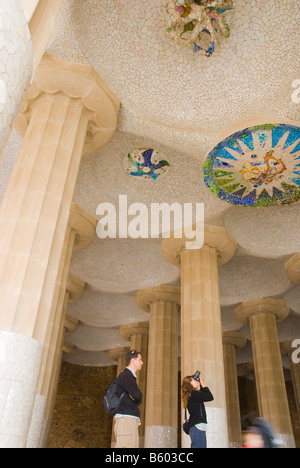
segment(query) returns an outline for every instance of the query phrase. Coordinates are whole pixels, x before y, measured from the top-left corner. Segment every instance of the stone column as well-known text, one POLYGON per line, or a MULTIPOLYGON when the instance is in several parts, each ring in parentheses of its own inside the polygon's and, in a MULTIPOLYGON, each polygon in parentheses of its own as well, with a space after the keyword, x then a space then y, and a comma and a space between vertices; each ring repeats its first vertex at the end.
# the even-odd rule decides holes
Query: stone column
MULTIPOLYGON (((171 263, 181 267, 181 364, 182 378, 193 374, 198 368, 214 396, 214 401, 205 405, 207 410, 208 422, 207 440, 209 448, 219 448, 228 447, 228 439, 223 352, 220 301, 219 292, 218 265, 223 265, 233 257, 236 248, 236 244, 224 227, 204 226, 204 244, 197 247, 195 244, 193 249, 186 249, 186 239, 166 239, 163 244, 163 255, 171 263)), ((190 443, 189 437, 183 436, 182 445, 188 447, 190 443)))
MULTIPOLYGON (((111 349, 109 352, 109 358, 113 360, 113 361, 117 361, 117 369, 116 378, 126 366, 126 354, 129 352, 130 348, 128 347, 119 347, 117 348, 111 349)), ((115 433, 114 428, 115 424, 115 420, 113 417, 112 427, 111 448, 114 448, 116 443, 115 433)))
POLYGON ((0 345, 3 358, 0 364, 1 386, 0 447, 25 447, 34 403, 42 356, 49 323, 54 319, 51 315, 51 306, 60 265, 73 195, 82 153, 94 151, 107 143, 116 128, 118 101, 90 66, 76 64, 55 59, 47 55, 43 60, 32 85, 28 91, 15 122, 16 128, 26 134, 0 209, 0 345), (10 403, 14 393, 14 403, 10 403))
POLYGON ((116 378, 126 366, 126 358, 125 360, 126 354, 130 351, 130 347, 120 347, 112 349, 109 352, 109 358, 113 360, 113 361, 117 361, 117 369, 116 378))
POLYGON ((282 321, 289 315, 289 309, 283 300, 279 300, 266 298, 243 303, 235 310, 236 318, 243 323, 250 323, 252 344, 259 410, 260 416, 268 421, 282 439, 285 446, 291 448, 295 446, 285 383, 280 349, 276 321, 282 321))
POLYGON ((146 399, 147 377, 148 349, 149 322, 137 322, 139 323, 127 324, 121 327, 120 332, 121 337, 131 342, 130 348, 141 352, 143 360, 143 366, 140 372, 137 373, 137 383, 143 395, 143 399, 141 405, 140 405, 141 425, 139 428, 140 440, 140 447, 143 448, 144 446, 145 430, 145 419, 146 399))
POLYGON ((150 313, 147 379, 145 430, 145 440, 144 447, 149 448, 177 448, 177 435, 178 417, 177 413, 178 403, 178 318, 180 299, 180 289, 172 286, 158 286, 139 290, 136 301, 138 306, 143 310, 150 313))
POLYGON ((238 378, 237 373, 236 352, 236 348, 242 348, 246 345, 247 339, 237 332, 223 332, 223 339, 224 364, 225 372, 226 400, 228 426, 229 448, 238 448, 242 446, 241 414, 239 401, 238 378))
MULTIPOLYGON (((50 432, 53 414, 55 407, 57 390, 61 366, 65 334, 70 334, 76 331, 78 324, 78 320, 67 314, 67 309, 68 303, 79 300, 83 297, 85 286, 85 282, 79 278, 69 273, 67 283, 65 287, 64 299, 63 303, 59 299, 56 316, 57 321, 54 325, 52 335, 52 343, 46 366, 47 371, 44 376, 40 375, 40 379, 38 385, 38 390, 46 396, 46 405, 43 424, 43 428, 40 436, 39 445, 40 448, 46 448, 48 444, 48 440, 50 432), (58 323, 58 318, 61 321, 58 323)), ((61 297, 63 290, 61 287, 60 296, 61 297)))
POLYGON ((289 279, 294 283, 298 285, 300 285, 300 252, 291 257, 285 264, 285 267, 286 273, 289 279))
MULTIPOLYGON (((291 370, 295 394, 297 405, 298 417, 300 422, 300 364, 296 364, 292 361, 291 356, 292 352, 296 350, 291 348, 291 352, 287 350, 287 346, 283 344, 285 352, 288 354, 291 364, 291 370)), ((300 285, 300 252, 291 257, 291 259, 286 262, 285 267, 286 273, 289 279, 295 284, 300 285)), ((300 337, 296 337, 299 339, 300 337)))
POLYGON ((49 395, 49 391, 53 377, 53 369, 55 375, 60 369, 60 363, 62 351, 61 348, 67 302, 78 300, 83 292, 85 283, 71 275, 68 277, 72 254, 74 250, 81 250, 92 243, 96 234, 96 226, 97 220, 90 215, 75 203, 72 203, 62 256, 57 277, 55 292, 52 299, 51 310, 51 317, 53 317, 53 321, 49 322, 44 345, 44 350, 37 391, 36 401, 35 405, 27 442, 27 448, 39 447, 40 442, 46 402, 55 395, 49 395), (67 290, 68 297, 64 308, 65 296, 67 290))
POLYGON ((283 355, 287 355, 289 359, 293 386, 295 397, 299 423, 300 421, 300 364, 298 363, 293 362, 292 355, 295 350, 296 349, 292 347, 292 341, 287 341, 280 343, 281 351, 283 355))

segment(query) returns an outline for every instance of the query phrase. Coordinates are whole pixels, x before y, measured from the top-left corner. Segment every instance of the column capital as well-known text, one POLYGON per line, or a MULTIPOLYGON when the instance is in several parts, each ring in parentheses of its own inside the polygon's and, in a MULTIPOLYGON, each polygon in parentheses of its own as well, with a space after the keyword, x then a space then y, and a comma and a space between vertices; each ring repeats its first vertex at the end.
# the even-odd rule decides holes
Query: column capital
POLYGON ((180 305, 180 288, 178 287, 163 285, 158 286, 146 288, 139 291, 136 300, 137 305, 143 310, 150 313, 150 304, 154 302, 163 301, 176 303, 176 304, 180 305))
POLYGON ((63 343, 62 351, 64 355, 68 355, 72 354, 73 351, 75 347, 73 344, 69 343, 63 343))
POLYGON ((280 349, 283 356, 285 355, 289 356, 293 351, 293 349, 292 345, 293 341, 292 340, 288 340, 280 343, 280 349))
POLYGON ((300 252, 291 257, 284 265, 285 267, 286 273, 289 279, 294 283, 298 285, 300 285, 300 252))
POLYGON ((137 322, 135 323, 123 325, 120 329, 120 333, 121 337, 130 342, 130 338, 135 335, 149 335, 149 322, 137 322))
POLYGON ((67 314, 65 318, 64 324, 65 332, 69 334, 73 333, 77 330, 79 321, 74 317, 68 314, 67 314))
POLYGON ((55 95, 59 93, 77 100, 81 99, 82 106, 90 112, 90 117, 85 144, 83 150, 84 154, 89 154, 94 152, 107 144, 114 134, 117 124, 117 117, 120 105, 120 101, 101 78, 90 65, 80 64, 58 59, 46 53, 42 59, 38 69, 22 103, 14 124, 17 131, 24 137, 30 121, 33 109, 36 102, 40 99, 42 95, 55 95))
POLYGON ((245 324, 247 324, 251 316, 256 315, 263 313, 269 313, 275 315, 278 322, 285 320, 289 314, 290 310, 286 303, 282 300, 278 299, 264 298, 263 299, 255 300, 247 302, 240 304, 234 312, 236 319, 245 324))
POLYGON ((109 358, 114 361, 119 361, 117 360, 121 357, 125 357, 128 352, 130 351, 130 347, 118 347, 110 350, 109 351, 109 358))
POLYGON ((72 302, 81 299, 84 293, 85 283, 83 280, 70 273, 69 272, 67 283, 66 290, 69 294, 68 302, 72 302))
MULTIPOLYGON (((219 266, 223 265, 229 261, 234 255, 237 245, 235 241, 225 228, 220 226, 216 226, 204 225, 204 244, 199 249, 206 245, 216 250, 218 259, 219 266)), ((181 262, 181 254, 185 249, 185 245, 188 240, 184 237, 180 238, 181 239, 173 238, 167 239, 163 242, 162 251, 164 258, 170 263, 176 266, 179 266, 181 262)))
POLYGON ((237 332, 229 331, 231 332, 223 332, 223 344, 228 345, 233 345, 237 348, 244 348, 247 342, 247 340, 244 336, 237 332))
POLYGON ((72 229, 76 231, 75 240, 73 248, 74 251, 82 250, 90 245, 94 240, 96 235, 96 231, 97 219, 92 216, 77 204, 73 202, 71 206, 70 214, 69 219, 69 223, 72 229))

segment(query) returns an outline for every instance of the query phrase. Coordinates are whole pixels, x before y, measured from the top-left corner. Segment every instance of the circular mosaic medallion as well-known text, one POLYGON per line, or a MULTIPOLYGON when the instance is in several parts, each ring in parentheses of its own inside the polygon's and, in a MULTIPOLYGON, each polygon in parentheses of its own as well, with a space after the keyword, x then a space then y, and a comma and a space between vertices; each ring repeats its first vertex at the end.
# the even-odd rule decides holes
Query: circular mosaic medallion
POLYGON ((157 150, 153 149, 145 148, 141 148, 131 152, 125 157, 124 162, 124 167, 126 172, 130 174, 130 176, 138 178, 155 180, 165 174, 170 168, 170 164, 165 155, 160 154, 157 150))
POLYGON ((284 124, 266 124, 248 128, 233 134, 221 142, 211 151, 206 160, 203 169, 205 182, 209 189, 221 199, 235 205, 254 206, 268 206, 294 202, 300 200, 300 127, 284 124))

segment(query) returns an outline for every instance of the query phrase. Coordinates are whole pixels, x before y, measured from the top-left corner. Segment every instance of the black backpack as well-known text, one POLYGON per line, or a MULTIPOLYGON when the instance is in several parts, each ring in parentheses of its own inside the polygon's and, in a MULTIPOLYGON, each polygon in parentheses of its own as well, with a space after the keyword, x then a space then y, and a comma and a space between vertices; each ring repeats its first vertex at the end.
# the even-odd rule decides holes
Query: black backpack
POLYGON ((122 399, 125 394, 125 391, 122 392, 121 396, 118 396, 116 391, 117 389, 117 379, 115 379, 112 383, 106 390, 106 394, 105 394, 103 403, 105 409, 108 414, 114 415, 118 412, 120 405, 122 399))

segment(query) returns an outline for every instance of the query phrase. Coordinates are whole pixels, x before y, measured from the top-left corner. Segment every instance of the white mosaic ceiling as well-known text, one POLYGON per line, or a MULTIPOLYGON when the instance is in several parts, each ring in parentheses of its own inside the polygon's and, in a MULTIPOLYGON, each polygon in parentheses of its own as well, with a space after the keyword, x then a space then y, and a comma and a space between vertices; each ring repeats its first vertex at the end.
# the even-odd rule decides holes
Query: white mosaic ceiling
POLYGON ((286 0, 234 0, 235 9, 227 15, 232 35, 222 42, 211 58, 199 56, 187 48, 182 49, 171 40, 166 32, 163 12, 165 0, 84 0, 66 0, 53 39, 49 47, 50 52, 68 59, 90 62, 122 101, 122 118, 119 124, 124 130, 149 136, 155 135, 156 139, 201 159, 211 145, 218 140, 218 136, 230 126, 235 129, 242 121, 260 117, 267 121, 275 116, 285 120, 297 120, 298 107, 291 99, 293 81, 298 78, 298 55, 300 34, 299 25, 299 11, 296 1, 286 0))
MULTIPOLYGON (((293 289, 284 272, 284 262, 299 249, 299 203, 289 206, 250 210, 234 207, 219 199, 206 188, 201 170, 206 157, 216 143, 233 132, 259 123, 300 121, 300 105, 292 101, 293 81, 300 78, 299 56, 300 28, 300 11, 295 0, 234 0, 235 9, 228 16, 232 37, 222 40, 212 57, 199 56, 189 49, 181 49, 167 35, 162 12, 164 0, 65 0, 48 48, 51 54, 69 60, 91 64, 121 100, 117 132, 109 144, 97 153, 83 158, 74 197, 76 202, 96 217, 96 206, 104 201, 118 205, 119 195, 127 195, 129 203, 140 202, 149 207, 151 202, 204 203, 206 223, 225 226, 239 244, 233 260, 219 270, 223 328, 227 331, 240 329, 247 334, 249 329, 236 322, 233 311, 240 301, 263 297, 286 297, 291 308, 297 309, 298 290, 293 289), (165 155, 170 164, 170 169, 163 178, 155 180, 137 180, 124 171, 124 159, 130 152, 140 148, 153 148, 165 155)), ((180 271, 164 261, 160 251, 160 240, 97 240, 87 250, 74 253, 71 271, 87 282, 84 298, 70 305, 68 312, 79 319, 80 325, 75 335, 68 335, 67 341, 75 345, 74 353, 64 358, 70 362, 87 365, 109 365, 108 349, 125 344, 118 334, 120 325, 148 319, 134 304, 137 289, 164 283, 179 285, 180 271)), ((0 162, 1 178, 0 193, 9 177, 9 161, 16 157, 16 137, 12 134, 11 140, 0 162)), ((281 335, 294 338, 300 318, 293 312, 287 323, 287 332, 281 335)), ((249 347, 238 352, 238 364, 249 362, 251 353, 249 347)))

